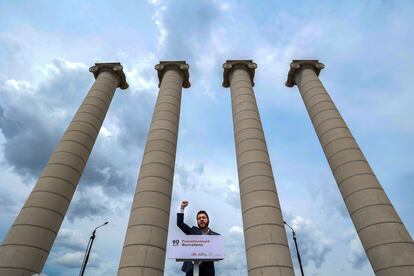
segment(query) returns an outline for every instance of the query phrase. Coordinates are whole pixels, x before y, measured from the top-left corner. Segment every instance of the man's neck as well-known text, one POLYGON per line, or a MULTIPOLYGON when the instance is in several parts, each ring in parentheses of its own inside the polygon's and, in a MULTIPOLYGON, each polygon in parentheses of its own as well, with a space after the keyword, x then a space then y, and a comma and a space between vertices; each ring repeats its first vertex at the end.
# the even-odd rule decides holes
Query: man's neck
POLYGON ((203 227, 205 228, 201 228, 202 232, 204 233, 208 233, 209 232, 209 228, 207 227, 203 227))

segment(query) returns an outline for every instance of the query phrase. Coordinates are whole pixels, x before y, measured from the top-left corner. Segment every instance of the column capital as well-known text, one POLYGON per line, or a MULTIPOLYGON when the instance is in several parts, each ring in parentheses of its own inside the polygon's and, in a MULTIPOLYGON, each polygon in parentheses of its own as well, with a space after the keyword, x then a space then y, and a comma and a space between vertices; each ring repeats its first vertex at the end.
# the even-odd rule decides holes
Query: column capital
POLYGON ((123 67, 119 62, 115 62, 113 63, 95 63, 95 65, 89 68, 89 71, 93 73, 93 74, 96 80, 97 79, 100 73, 104 72, 104 71, 112 73, 114 76, 118 78, 119 82, 119 87, 123 90, 127 89, 129 86, 126 80, 126 77, 123 71, 123 67))
POLYGON ((226 88, 230 87, 230 75, 234 70, 239 69, 243 69, 247 71, 250 77, 251 83, 253 87, 255 85, 254 81, 255 69, 257 68, 257 64, 255 63, 251 60, 227 60, 223 65, 224 72, 223 73, 223 81, 222 86, 226 88))
POLYGON ((189 65, 185 62, 187 61, 160 61, 160 63, 156 65, 155 66, 155 70, 156 68, 158 74, 159 84, 158 86, 160 87, 162 79, 165 73, 169 70, 174 70, 180 73, 183 77, 183 85, 182 83, 183 88, 188 88, 192 85, 191 84, 189 80, 189 65))
POLYGON ((292 60, 291 64, 290 65, 290 69, 288 73, 287 82, 286 80, 285 85, 288 87, 292 87, 296 84, 295 81, 296 73, 305 68, 309 68, 315 71, 318 77, 320 72, 325 66, 321 62, 320 64, 319 60, 292 60))

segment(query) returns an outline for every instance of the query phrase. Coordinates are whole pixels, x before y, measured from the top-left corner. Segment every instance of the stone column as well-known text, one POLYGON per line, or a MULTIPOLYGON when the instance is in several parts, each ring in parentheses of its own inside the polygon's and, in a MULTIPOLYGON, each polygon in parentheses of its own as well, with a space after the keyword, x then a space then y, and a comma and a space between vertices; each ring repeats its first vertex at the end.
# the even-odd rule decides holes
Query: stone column
POLYGON ((250 60, 229 60, 223 65, 224 71, 224 76, 223 86, 231 88, 232 109, 237 159, 238 172, 245 242, 248 270, 249 276, 260 275, 267 275, 271 276, 282 275, 294 275, 294 273, 279 201, 265 139, 253 89, 254 83, 254 73, 257 65, 250 60))
POLYGON ((380 276, 403 275, 414 275, 414 244, 412 239, 370 167, 362 152, 332 100, 323 86, 318 76, 324 65, 316 60, 292 60, 286 86, 291 87, 297 85, 325 154, 357 232, 376 275, 380 276))
POLYGON ((56 148, 43 172, 16 219, 0 248, 0 275, 31 275, 41 272, 54 242, 91 151, 117 87, 124 89, 128 88, 121 63, 98 63, 89 69, 94 75, 96 80, 56 148))
POLYGON ((118 272, 120 276, 132 275, 136 276, 141 275, 163 275, 164 269, 171 199, 175 162, 180 110, 182 87, 186 88, 190 87, 189 79, 188 66, 185 61, 162 61, 154 67, 158 71, 159 85, 159 92, 155 107, 151 124, 148 135, 132 207, 118 272))

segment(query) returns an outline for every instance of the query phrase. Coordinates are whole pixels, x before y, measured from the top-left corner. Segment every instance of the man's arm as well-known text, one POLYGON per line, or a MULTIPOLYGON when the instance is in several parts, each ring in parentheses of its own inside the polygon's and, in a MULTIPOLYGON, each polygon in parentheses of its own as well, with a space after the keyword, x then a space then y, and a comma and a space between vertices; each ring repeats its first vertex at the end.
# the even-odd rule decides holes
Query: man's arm
POLYGON ((188 205, 188 201, 182 201, 181 203, 181 207, 180 212, 177 213, 177 225, 184 233, 188 235, 192 234, 192 228, 190 227, 185 223, 184 222, 184 210, 187 205, 188 205))
POLYGON ((184 233, 188 235, 192 234, 192 228, 190 227, 185 223, 184 222, 184 213, 177 213, 177 225, 184 233))

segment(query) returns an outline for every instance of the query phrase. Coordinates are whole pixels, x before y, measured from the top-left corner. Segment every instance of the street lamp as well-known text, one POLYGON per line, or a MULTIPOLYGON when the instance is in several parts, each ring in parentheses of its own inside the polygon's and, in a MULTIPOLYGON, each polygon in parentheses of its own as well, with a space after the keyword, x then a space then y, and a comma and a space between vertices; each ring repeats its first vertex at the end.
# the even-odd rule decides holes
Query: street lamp
POLYGON ((304 276, 300 254, 298 248, 296 237, 296 234, 293 228, 288 224, 284 221, 282 222, 287 225, 292 231, 292 234, 294 241, 297 254, 298 261, 300 266, 301 274, 303 276, 304 276))
POLYGON ((81 268, 80 274, 78 275, 83 276, 84 274, 84 273, 89 257, 93 243, 93 242, 95 238, 95 234, 97 229, 104 226, 105 225, 109 223, 107 222, 105 222, 105 223, 95 228, 94 231, 93 231, 88 243, 85 254, 81 268))

